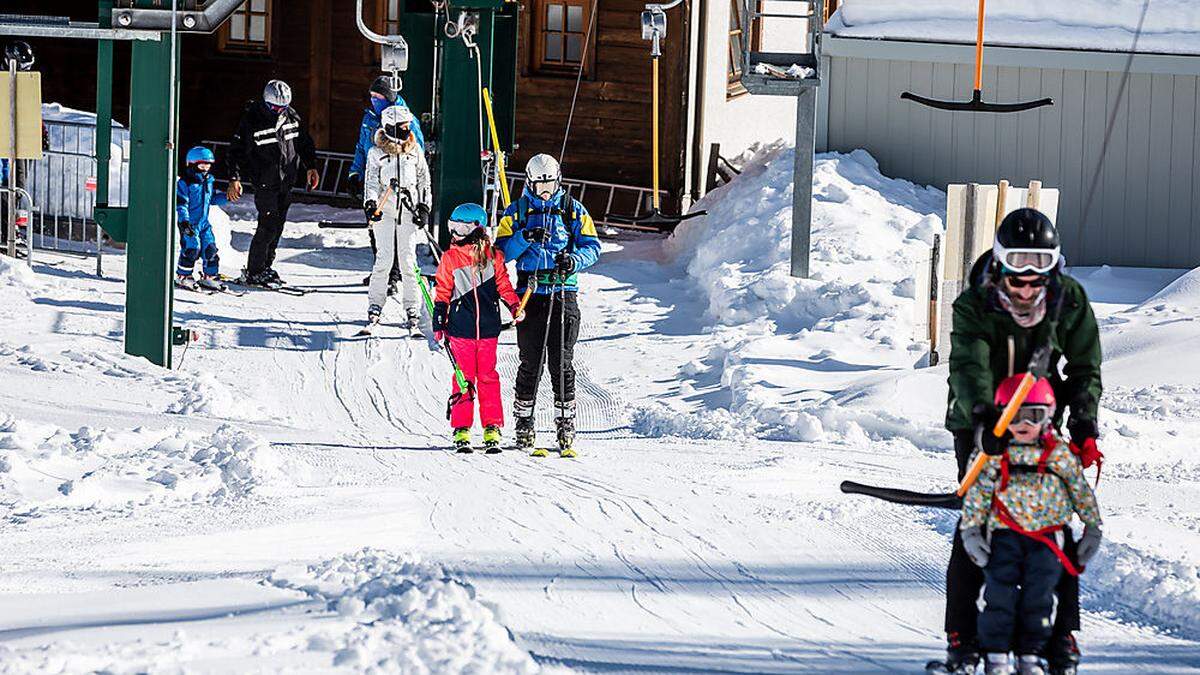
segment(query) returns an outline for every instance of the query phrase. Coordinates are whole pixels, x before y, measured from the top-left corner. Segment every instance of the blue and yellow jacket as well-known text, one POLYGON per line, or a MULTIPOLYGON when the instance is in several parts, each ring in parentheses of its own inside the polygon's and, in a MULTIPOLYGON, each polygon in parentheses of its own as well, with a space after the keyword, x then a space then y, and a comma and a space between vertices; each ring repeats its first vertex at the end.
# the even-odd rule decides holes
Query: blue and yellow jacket
POLYGON ((598 262, 601 247, 593 219, 582 204, 561 190, 548 200, 540 199, 526 188, 522 195, 506 209, 497 229, 496 246, 502 250, 507 260, 515 260, 518 274, 517 293, 524 293, 530 276, 536 274, 538 278, 536 294, 546 294, 560 290, 578 291, 577 273, 598 262), (566 249, 575 260, 575 271, 561 284, 550 285, 550 273, 555 269, 555 256, 566 249), (525 229, 543 227, 550 237, 548 243, 530 242, 525 237, 525 229), (565 223, 564 215, 570 214, 570 223, 565 223))
POLYGON ((228 201, 224 192, 216 190, 213 176, 209 173, 202 173, 188 166, 185 170, 183 177, 178 179, 176 193, 176 212, 178 224, 189 223, 197 233, 209 227, 209 206, 214 205, 223 205, 228 201))

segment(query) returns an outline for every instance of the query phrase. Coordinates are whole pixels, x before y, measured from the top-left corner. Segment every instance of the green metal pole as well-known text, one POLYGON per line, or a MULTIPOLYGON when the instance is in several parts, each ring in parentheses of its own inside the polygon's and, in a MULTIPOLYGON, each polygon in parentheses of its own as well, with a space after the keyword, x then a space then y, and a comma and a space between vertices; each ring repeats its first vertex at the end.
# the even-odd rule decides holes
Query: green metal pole
POLYGON ((136 41, 132 46, 130 132, 131 139, 128 229, 125 345, 127 353, 144 357, 163 368, 171 366, 172 258, 174 244, 173 189, 177 152, 170 142, 172 126, 178 123, 171 115, 170 97, 177 92, 177 72, 172 74, 172 63, 178 69, 178 51, 172 59, 172 44, 168 38, 157 42, 136 41))
MULTIPOLYGON (((109 186, 109 165, 111 154, 112 88, 112 79, 114 44, 112 40, 98 40, 97 45, 97 86, 95 152, 97 163, 96 206, 102 208, 108 206, 109 186)), ((111 28, 112 0, 99 0, 99 27, 104 28, 111 28)))

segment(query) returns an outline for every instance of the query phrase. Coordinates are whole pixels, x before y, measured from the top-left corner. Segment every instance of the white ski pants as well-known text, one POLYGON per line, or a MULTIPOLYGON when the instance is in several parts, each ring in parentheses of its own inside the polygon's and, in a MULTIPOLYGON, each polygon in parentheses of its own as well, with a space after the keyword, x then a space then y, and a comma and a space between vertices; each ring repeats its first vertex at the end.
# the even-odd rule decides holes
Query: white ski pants
POLYGON ((419 311, 418 289, 415 274, 416 258, 415 249, 416 227, 412 221, 412 214, 405 211, 397 222, 397 210, 384 207, 381 221, 372 223, 377 246, 368 292, 370 306, 384 307, 386 301, 390 270, 397 251, 402 279, 402 303, 406 310, 419 311))

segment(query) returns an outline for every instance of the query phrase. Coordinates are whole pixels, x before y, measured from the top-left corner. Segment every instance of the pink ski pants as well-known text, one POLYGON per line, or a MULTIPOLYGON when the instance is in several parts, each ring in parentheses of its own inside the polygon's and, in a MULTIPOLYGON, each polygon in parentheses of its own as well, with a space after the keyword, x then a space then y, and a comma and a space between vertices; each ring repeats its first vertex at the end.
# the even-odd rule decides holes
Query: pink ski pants
MULTIPOLYGON (((503 411, 499 376, 496 369, 498 338, 473 339, 450 336, 450 348, 467 382, 474 384, 479 405, 480 419, 483 426, 503 426, 503 411)), ((452 406, 450 423, 453 428, 472 427, 474 418, 474 401, 464 395, 452 406)), ((459 388, 456 379, 452 377, 452 391, 458 394, 459 388)))

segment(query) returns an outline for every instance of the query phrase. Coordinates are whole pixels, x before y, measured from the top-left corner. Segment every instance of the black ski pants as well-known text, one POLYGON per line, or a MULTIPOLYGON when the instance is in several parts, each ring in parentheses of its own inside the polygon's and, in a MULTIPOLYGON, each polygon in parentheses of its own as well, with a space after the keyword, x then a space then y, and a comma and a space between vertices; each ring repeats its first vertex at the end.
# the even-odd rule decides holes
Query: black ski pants
MULTIPOLYGON (((389 281, 393 283, 398 283, 401 279, 401 272, 398 253, 398 248, 395 256, 394 254, 393 266, 389 275, 389 281)), ((370 227, 370 219, 367 220, 370 245, 372 253, 372 260, 377 253, 377 247, 374 229, 370 227)))
POLYGON ((986 582, 984 591, 985 607, 978 619, 978 643, 983 652, 1007 652, 1013 648, 1017 654, 1040 654, 1051 634, 1050 618, 1054 607, 1054 590, 1061 576, 1065 576, 1062 565, 1051 549, 1043 543, 1010 530, 998 529, 993 532, 990 540, 991 552, 984 574, 986 582))
MULTIPOLYGON (((977 637, 978 600, 984 581, 984 572, 971 561, 963 546, 960 532, 956 525, 954 534, 951 555, 946 575, 946 596, 945 629, 948 634, 957 634, 961 642, 968 643, 977 637)), ((1080 628, 1079 586, 1077 577, 1062 573, 1055 588, 1058 603, 1051 643, 1062 643, 1064 638, 1080 628)), ((974 445, 973 431, 954 431, 954 442, 959 482, 965 474, 974 445)), ((1070 560, 1076 561, 1076 544, 1073 537, 1068 532, 1064 539, 1063 549, 1070 560)))
POLYGON ((557 403, 574 401, 576 373, 573 364, 574 347, 578 338, 581 318, 576 292, 570 291, 554 295, 551 312, 551 296, 547 294, 533 294, 526 306, 524 319, 517 327, 517 338, 520 362, 515 385, 516 399, 526 401, 536 401, 539 373, 541 369, 543 342, 548 324, 549 328, 545 360, 547 367, 544 377, 550 378, 557 403), (565 319, 565 341, 562 339, 565 319), (560 368, 563 377, 560 385, 560 368))
POLYGON ((277 248, 284 229, 291 198, 290 187, 282 186, 274 188, 258 188, 254 194, 254 201, 258 214, 258 224, 250 246, 246 270, 248 275, 253 275, 271 268, 275 260, 277 248))

